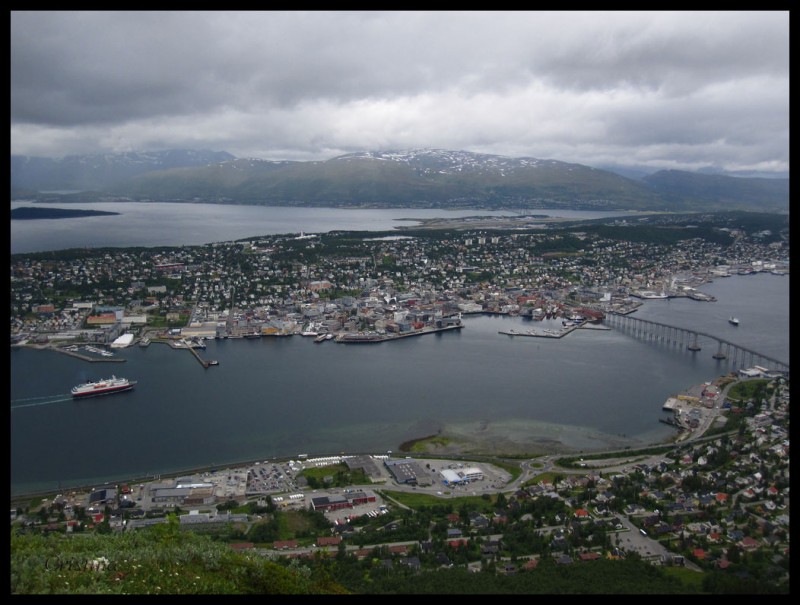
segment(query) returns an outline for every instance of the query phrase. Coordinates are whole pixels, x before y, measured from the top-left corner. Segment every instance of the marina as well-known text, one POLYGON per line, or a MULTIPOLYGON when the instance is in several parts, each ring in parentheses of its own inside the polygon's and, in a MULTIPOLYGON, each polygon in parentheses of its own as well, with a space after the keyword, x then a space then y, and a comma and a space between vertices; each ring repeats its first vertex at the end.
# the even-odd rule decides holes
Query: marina
POLYGON ((497 332, 500 334, 511 336, 536 337, 545 338, 562 338, 577 329, 583 327, 589 322, 564 322, 561 329, 556 329, 544 328, 540 331, 530 329, 525 331, 509 330, 501 330, 497 332))

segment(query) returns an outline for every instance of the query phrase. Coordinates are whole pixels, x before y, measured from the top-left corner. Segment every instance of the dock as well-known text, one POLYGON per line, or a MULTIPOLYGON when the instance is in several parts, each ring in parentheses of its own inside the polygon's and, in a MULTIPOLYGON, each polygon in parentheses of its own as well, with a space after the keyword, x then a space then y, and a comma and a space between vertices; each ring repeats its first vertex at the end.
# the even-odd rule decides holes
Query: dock
POLYGON ((54 346, 49 346, 27 345, 38 349, 55 351, 67 355, 86 361, 94 363, 99 362, 108 362, 115 363, 125 362, 127 359, 116 357, 93 357, 60 347, 54 346))
POLYGON ((575 330, 584 326, 586 322, 583 322, 561 328, 560 330, 544 329, 541 331, 537 331, 532 329, 524 331, 508 330, 502 330, 497 332, 500 334, 511 336, 537 337, 544 338, 561 338, 575 330))
POLYGON ((191 352, 204 368, 208 368, 212 364, 208 361, 202 359, 197 351, 192 347, 185 347, 191 352))
POLYGON ((403 338, 414 337, 423 335, 443 332, 453 330, 458 330, 462 328, 462 324, 452 325, 439 328, 425 328, 404 333, 392 334, 384 334, 372 333, 368 334, 344 332, 338 334, 334 339, 335 342, 348 344, 363 343, 376 343, 397 340, 403 338))

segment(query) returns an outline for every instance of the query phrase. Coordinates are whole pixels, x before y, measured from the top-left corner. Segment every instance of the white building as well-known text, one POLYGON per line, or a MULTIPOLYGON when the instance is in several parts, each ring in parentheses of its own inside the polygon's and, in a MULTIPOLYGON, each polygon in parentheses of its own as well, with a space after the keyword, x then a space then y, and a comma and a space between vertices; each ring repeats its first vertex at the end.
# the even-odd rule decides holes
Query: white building
POLYGON ((457 485, 483 479, 483 474, 482 470, 476 467, 469 467, 462 469, 455 470, 449 469, 443 469, 440 473, 447 485, 457 485))
POLYGON ((111 344, 111 348, 123 348, 127 347, 131 345, 134 338, 134 335, 130 333, 125 333, 114 340, 111 344))

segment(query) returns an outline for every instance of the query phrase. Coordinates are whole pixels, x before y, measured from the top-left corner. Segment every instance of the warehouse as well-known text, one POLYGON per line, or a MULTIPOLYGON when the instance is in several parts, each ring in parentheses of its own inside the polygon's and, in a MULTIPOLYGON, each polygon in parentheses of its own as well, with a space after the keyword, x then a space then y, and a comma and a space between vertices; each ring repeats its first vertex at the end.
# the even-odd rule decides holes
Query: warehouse
POLYGON ((455 470, 451 469, 442 469, 441 474, 445 485, 459 485, 483 479, 483 472, 478 467, 469 467, 467 468, 455 470))

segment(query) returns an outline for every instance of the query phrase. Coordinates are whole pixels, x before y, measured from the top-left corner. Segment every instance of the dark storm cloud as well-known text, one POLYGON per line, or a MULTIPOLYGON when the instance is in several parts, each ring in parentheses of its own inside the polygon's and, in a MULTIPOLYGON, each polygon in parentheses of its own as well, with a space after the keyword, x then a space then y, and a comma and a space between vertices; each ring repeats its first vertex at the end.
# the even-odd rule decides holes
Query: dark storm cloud
POLYGON ((612 157, 617 164, 646 160, 649 165, 696 167, 710 165, 738 169, 761 164, 788 170, 788 12, 406 12, 13 12, 11 18, 11 153, 42 155, 182 147, 224 149, 236 155, 283 159, 325 159, 348 151, 383 148, 442 147, 518 156, 547 157, 590 164, 612 157))

